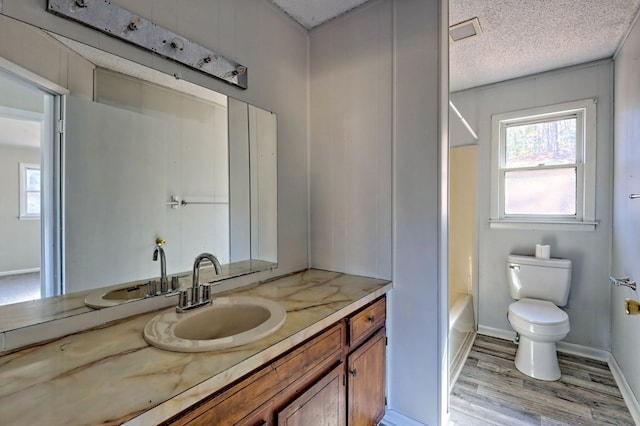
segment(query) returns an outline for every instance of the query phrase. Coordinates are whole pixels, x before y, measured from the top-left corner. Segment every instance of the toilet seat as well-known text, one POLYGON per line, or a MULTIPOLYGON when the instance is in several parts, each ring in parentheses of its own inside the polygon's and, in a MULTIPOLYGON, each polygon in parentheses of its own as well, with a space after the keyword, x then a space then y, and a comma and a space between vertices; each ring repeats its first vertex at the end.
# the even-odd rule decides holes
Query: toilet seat
POLYGON ((519 332, 526 332, 541 336, 566 335, 570 329, 568 314, 549 301, 524 298, 509 305, 508 318, 512 326, 519 332))

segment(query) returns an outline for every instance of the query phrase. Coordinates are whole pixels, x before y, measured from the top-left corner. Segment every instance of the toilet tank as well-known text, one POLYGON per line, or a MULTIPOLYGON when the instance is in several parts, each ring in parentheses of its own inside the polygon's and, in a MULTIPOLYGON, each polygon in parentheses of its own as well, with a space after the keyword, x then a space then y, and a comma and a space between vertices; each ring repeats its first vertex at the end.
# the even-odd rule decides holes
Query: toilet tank
POLYGON ((567 303, 571 281, 571 261, 566 259, 542 259, 530 256, 509 255, 507 261, 507 272, 511 297, 514 299, 531 298, 550 301, 558 306, 563 306, 567 303))

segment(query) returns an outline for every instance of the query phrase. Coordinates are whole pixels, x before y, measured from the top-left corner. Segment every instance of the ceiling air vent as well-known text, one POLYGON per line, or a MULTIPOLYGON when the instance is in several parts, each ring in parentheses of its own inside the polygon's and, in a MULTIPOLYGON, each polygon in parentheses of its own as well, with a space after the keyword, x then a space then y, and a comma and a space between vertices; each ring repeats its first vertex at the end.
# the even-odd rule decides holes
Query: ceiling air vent
POLYGON ((477 17, 468 20, 451 26, 449 28, 450 42, 456 42, 465 39, 471 38, 481 34, 482 31, 480 27, 479 21, 477 17))

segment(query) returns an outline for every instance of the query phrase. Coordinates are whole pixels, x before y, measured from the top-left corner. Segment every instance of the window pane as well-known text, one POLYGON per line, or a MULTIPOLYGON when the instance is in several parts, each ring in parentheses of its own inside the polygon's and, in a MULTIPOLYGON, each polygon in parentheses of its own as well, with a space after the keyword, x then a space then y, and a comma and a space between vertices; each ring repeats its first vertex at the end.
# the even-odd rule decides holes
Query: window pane
POLYGON ((27 215, 40 215, 40 192, 29 192, 26 194, 27 210, 27 215))
POLYGON ((576 215, 576 168, 563 168, 561 169, 550 169, 519 171, 505 172, 505 215, 576 215))
POLYGON ((505 168, 545 165, 576 164, 576 118, 569 119, 528 124, 508 126, 506 130, 505 161, 505 168))
POLYGON ((30 169, 26 169, 26 191, 40 191, 40 170, 34 169, 28 168, 30 169))

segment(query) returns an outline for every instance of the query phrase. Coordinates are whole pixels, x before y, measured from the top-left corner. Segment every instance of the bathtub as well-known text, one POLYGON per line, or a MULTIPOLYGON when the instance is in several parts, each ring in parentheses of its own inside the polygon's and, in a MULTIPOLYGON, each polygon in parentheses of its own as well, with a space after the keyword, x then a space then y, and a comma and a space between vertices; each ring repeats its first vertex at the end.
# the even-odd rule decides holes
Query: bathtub
POLYGON ((450 372, 449 377, 450 379, 451 389, 461 369, 474 341, 476 332, 473 302, 472 296, 467 294, 457 294, 452 299, 450 304, 449 319, 449 360, 450 372))

